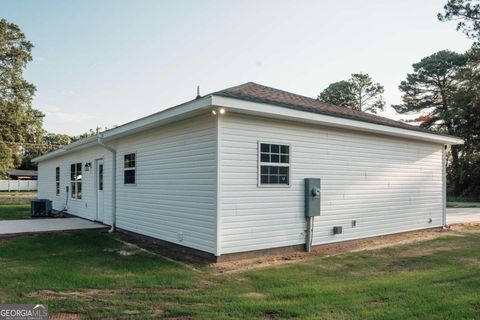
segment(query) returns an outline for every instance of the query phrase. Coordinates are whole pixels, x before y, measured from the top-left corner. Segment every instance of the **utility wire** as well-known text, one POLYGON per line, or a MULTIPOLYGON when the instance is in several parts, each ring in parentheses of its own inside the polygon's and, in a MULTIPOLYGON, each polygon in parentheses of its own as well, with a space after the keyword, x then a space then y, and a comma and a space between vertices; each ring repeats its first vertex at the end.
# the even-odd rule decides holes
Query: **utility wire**
POLYGON ((18 145, 22 146, 23 145, 40 146, 51 147, 62 147, 66 145, 62 144, 58 144, 34 143, 28 143, 14 142, 10 142, 0 141, 6 144, 18 145))

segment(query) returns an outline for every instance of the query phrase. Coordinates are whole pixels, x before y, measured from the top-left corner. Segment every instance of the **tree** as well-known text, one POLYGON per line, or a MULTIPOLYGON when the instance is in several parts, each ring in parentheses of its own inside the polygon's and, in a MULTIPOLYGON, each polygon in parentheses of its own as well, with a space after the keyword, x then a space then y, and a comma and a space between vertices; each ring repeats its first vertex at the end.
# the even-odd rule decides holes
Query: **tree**
POLYGON ((359 73, 357 74, 352 74, 352 77, 349 81, 351 85, 353 92, 356 97, 357 101, 357 110, 361 111, 365 111, 373 113, 377 113, 378 110, 383 111, 385 104, 382 95, 384 91, 384 87, 378 83, 373 83, 372 78, 367 74, 359 73))
POLYGON ((456 113, 453 119, 456 129, 456 134, 464 139, 464 145, 455 148, 459 148, 457 164, 449 165, 447 171, 447 181, 451 182, 452 187, 450 192, 456 195, 479 200, 480 194, 480 98, 479 94, 480 90, 480 52, 473 50, 466 54, 468 59, 465 68, 458 72, 457 77, 457 89, 452 100, 453 108, 456 113))
POLYGON ((22 154, 22 162, 18 169, 33 170, 37 170, 37 164, 32 162, 33 157, 34 158, 55 150, 60 148, 72 142, 72 137, 65 134, 45 133, 41 142, 42 143, 25 144, 22 154))
MULTIPOLYGON (((459 54, 448 50, 443 50, 422 59, 420 62, 413 64, 413 73, 407 75, 407 80, 401 82, 399 89, 403 94, 402 98, 403 104, 391 106, 400 114, 423 114, 417 119, 422 127, 453 135, 459 135, 460 118, 462 117, 462 113, 458 106, 454 101, 458 94, 459 82, 457 76, 466 66, 467 60, 467 56, 463 54, 459 54)), ((451 166, 453 171, 458 172, 459 168, 459 146, 452 146, 451 152, 452 156, 451 166)), ((459 179, 453 180, 453 189, 458 191, 459 187, 459 179)))
POLYGON ((28 142, 30 145, 41 143, 43 134, 42 125, 43 114, 32 107, 32 99, 36 89, 34 85, 26 81, 23 77, 23 72, 28 62, 32 61, 31 51, 33 47, 32 43, 28 41, 18 26, 1 18, 0 23, 0 159, 2 159, 2 164, 0 167, 0 176, 5 176, 7 170, 19 165, 21 161, 21 154, 24 148, 24 144, 28 142))
POLYGON ((467 59, 465 55, 446 50, 443 50, 422 59, 420 62, 413 64, 414 73, 407 74, 407 79, 400 84, 399 89, 403 94, 402 98, 403 104, 391 106, 400 114, 408 114, 424 112, 424 116, 419 118, 421 126, 425 128, 432 128, 450 134, 454 134, 453 120, 454 114, 452 111, 452 98, 457 89, 456 82, 456 75, 458 71, 465 67, 467 59))
POLYGON ((463 32, 470 38, 475 40, 475 44, 476 46, 480 45, 480 3, 476 0, 449 0, 444 7, 444 13, 438 13, 437 17, 441 21, 451 21, 453 20, 458 21, 457 25, 457 29, 463 32))
POLYGON ((338 106, 344 107, 348 107, 353 106, 357 103, 354 95, 352 91, 350 83, 344 80, 330 84, 324 91, 322 91, 318 97, 318 100, 338 106))
POLYGON ((57 149, 62 147, 71 143, 73 139, 72 137, 66 134, 47 133, 44 137, 44 141, 45 153, 50 152, 57 149))
POLYGON ((318 100, 340 106, 350 108, 354 110, 375 113, 384 110, 385 103, 382 95, 384 91, 384 87, 378 83, 374 83, 370 76, 368 74, 356 73, 351 75, 350 80, 335 82, 330 85, 318 96, 318 100))
POLYGON ((74 136, 71 138, 73 142, 90 137, 96 135, 99 131, 100 133, 100 128, 96 128, 95 130, 91 129, 88 129, 88 131, 81 134, 77 136, 74 136))

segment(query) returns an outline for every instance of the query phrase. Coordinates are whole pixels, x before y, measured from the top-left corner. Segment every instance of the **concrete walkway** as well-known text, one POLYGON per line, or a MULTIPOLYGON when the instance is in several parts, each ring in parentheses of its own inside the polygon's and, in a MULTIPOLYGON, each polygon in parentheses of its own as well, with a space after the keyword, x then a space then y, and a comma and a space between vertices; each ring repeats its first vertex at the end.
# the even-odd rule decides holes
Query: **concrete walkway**
POLYGON ((6 237, 24 234, 62 231, 75 230, 100 229, 105 229, 109 227, 102 224, 79 218, 46 218, 44 219, 33 219, 0 221, 0 237, 6 237))
POLYGON ((480 208, 447 208, 447 217, 446 215, 448 225, 454 224, 474 222, 480 222, 480 208))

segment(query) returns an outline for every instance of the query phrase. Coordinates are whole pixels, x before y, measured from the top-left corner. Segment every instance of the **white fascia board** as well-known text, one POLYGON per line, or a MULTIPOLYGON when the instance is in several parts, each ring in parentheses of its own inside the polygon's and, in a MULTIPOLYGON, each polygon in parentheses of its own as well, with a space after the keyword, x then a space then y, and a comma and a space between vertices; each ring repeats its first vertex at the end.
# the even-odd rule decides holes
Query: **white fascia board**
POLYGON ((95 135, 72 143, 61 148, 53 151, 47 154, 32 159, 32 163, 33 162, 37 163, 43 161, 56 157, 69 153, 71 151, 75 150, 80 150, 94 145, 97 144, 97 136, 95 135))
POLYGON ((190 101, 148 116, 143 118, 138 119, 107 131, 101 133, 101 138, 106 141, 116 139, 123 136, 128 135, 162 125, 190 117, 198 113, 200 113, 211 106, 211 96, 208 96, 190 101))
POLYGON ((204 111, 211 106, 211 96, 206 96, 159 112, 133 121, 112 129, 103 132, 98 135, 86 138, 70 144, 60 149, 54 151, 42 156, 32 159, 33 162, 40 162, 91 146, 96 145, 99 138, 103 141, 113 140, 121 137, 152 128, 169 123, 193 116, 204 111))
POLYGON ((212 96, 212 105, 225 108, 228 113, 228 110, 242 113, 273 118, 303 122, 366 132, 431 142, 442 144, 452 145, 463 144, 464 140, 451 136, 447 136, 400 128, 360 121, 296 110, 278 106, 241 100, 233 98, 218 96, 212 96))

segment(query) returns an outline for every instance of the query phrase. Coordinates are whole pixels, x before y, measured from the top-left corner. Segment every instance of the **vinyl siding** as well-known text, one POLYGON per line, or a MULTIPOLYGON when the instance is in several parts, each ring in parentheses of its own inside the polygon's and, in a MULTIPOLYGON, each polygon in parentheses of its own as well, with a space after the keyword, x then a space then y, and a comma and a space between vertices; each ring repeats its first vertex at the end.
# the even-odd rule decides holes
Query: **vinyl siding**
POLYGON ((438 226, 442 226, 442 145, 357 132, 269 119, 231 113, 226 113, 221 119, 219 126, 220 200, 220 250, 221 254, 293 245, 305 243, 304 192, 304 178, 321 178, 321 216, 315 218, 313 244, 322 244, 438 226), (258 141, 291 144, 291 185, 287 188, 257 187, 257 149, 258 141), (332 226, 343 226, 343 235, 333 235, 332 226), (352 220, 356 220, 356 227, 352 227, 352 220))
MULTIPOLYGON (((173 123, 107 143, 117 150, 117 198, 116 227, 211 253, 216 253, 216 193, 217 187, 216 170, 216 118, 209 114, 173 123), (123 185, 123 164, 124 154, 136 153, 136 185, 123 185)), ((93 167, 95 158, 104 158, 105 181, 104 185, 105 195, 105 206, 104 215, 107 223, 111 223, 111 153, 100 147, 93 147, 64 156, 45 161, 39 163, 39 197, 53 200, 54 209, 63 209, 65 202, 65 187, 69 181, 70 163, 91 161, 93 167), (55 196, 55 168, 61 166, 61 186, 62 194, 59 198, 55 196)), ((83 184, 84 198, 80 200, 68 200, 69 213, 88 219, 95 219, 95 199, 94 170, 84 173, 83 184)))
POLYGON ((38 198, 40 198, 52 200, 52 205, 55 210, 64 210, 67 199, 66 186, 70 186, 70 164, 82 162, 82 199, 73 199, 68 194, 68 208, 67 212, 86 219, 93 220, 96 218, 96 200, 95 177, 95 160, 103 158, 104 162, 104 224, 111 224, 111 218, 112 202, 111 198, 112 194, 111 176, 112 172, 111 167, 112 157, 110 152, 100 147, 95 146, 52 159, 40 162, 38 165, 38 198), (60 195, 56 196, 55 179, 55 171, 56 167, 60 167, 60 195), (93 167, 88 171, 84 171, 84 164, 91 161, 93 167))
POLYGON ((130 231, 212 253, 216 251, 216 123, 214 115, 209 114, 174 123, 127 137, 118 141, 117 148, 117 227, 130 231), (123 185, 123 156, 129 153, 136 153, 136 185, 123 185))

